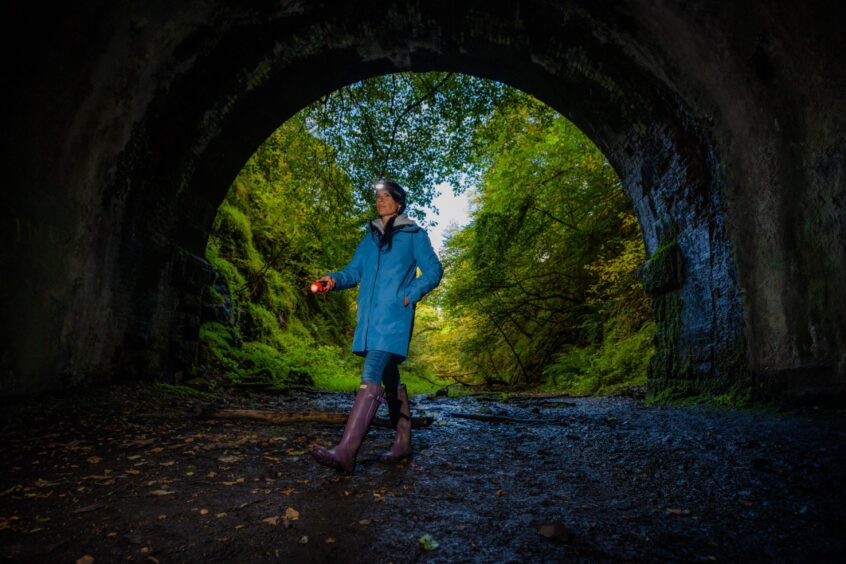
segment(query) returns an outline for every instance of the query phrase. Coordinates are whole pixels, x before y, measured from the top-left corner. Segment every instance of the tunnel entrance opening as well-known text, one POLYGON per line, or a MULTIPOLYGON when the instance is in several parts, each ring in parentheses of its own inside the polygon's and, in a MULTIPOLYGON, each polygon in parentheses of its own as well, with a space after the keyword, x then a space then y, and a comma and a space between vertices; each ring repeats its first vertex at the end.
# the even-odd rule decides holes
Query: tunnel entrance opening
POLYGON ((416 306, 416 335, 400 374, 410 393, 435 392, 450 385, 519 388, 581 395, 644 388, 654 333, 649 300, 637 278, 645 259, 640 227, 618 177, 600 151, 575 126, 543 103, 506 85, 455 73, 403 73, 382 76, 344 87, 300 111, 266 139, 239 172, 217 214, 205 253, 215 279, 204 291, 198 362, 185 382, 194 387, 313 385, 320 389, 349 390, 358 387, 359 360, 349 352, 355 323, 354 292, 314 296, 304 290, 308 282, 349 262, 366 226, 376 216, 371 185, 374 178, 390 176, 408 190, 407 215, 423 224, 447 269, 439 291, 416 306), (443 218, 433 209, 436 184, 441 190, 473 192, 473 210, 460 215, 447 241, 435 226, 443 218))
MULTIPOLYGON (((519 86, 566 115, 596 141, 620 175, 642 226, 649 257, 642 273, 648 290, 655 296, 657 353, 653 361, 652 388, 679 395, 726 392, 734 386, 748 387, 740 302, 720 192, 721 178, 711 142, 694 124, 681 103, 657 84, 641 99, 633 93, 644 91, 644 85, 626 69, 614 69, 621 74, 609 73, 604 87, 588 59, 552 69, 547 62, 526 67, 508 59, 493 65, 490 52, 481 58, 453 55, 447 57, 422 50, 411 50, 401 62, 413 69, 465 72, 519 86)), ((350 80, 402 69, 394 55, 358 62, 333 53, 286 66, 278 75, 264 67, 274 59, 265 57, 256 68, 267 76, 243 75, 251 66, 240 67, 239 91, 244 84, 252 86, 235 97, 227 95, 225 116, 212 118, 191 142, 190 152, 179 165, 179 189, 167 197, 176 197, 171 240, 179 251, 173 258, 173 248, 162 249, 164 264, 179 263, 179 284, 185 284, 184 268, 200 255, 215 211, 238 167, 273 127, 313 100, 319 99, 350 80), (297 90, 288 95, 287 84, 297 84, 297 90)), ((182 293, 190 290, 193 312, 185 311, 184 320, 193 325, 169 324, 176 337, 162 335, 170 352, 163 370, 179 380, 187 377, 198 344, 191 338, 198 326, 196 300, 200 285, 170 294, 178 301, 182 293)), ((148 367, 129 356, 121 363, 148 367)), ((155 292, 159 301, 163 287, 147 289, 155 292)), ((190 91, 200 85, 185 82, 184 87, 190 91)), ((211 109, 204 116, 207 120, 219 110, 211 109)), ((145 346, 140 352, 145 357, 150 351, 145 346)), ((496 49, 496 57, 508 54, 496 49)), ((568 58, 579 54, 569 49, 568 58)))
POLYGON ((9 394, 155 375, 183 379, 196 356, 200 305, 197 297, 209 274, 200 258, 216 211, 239 167, 270 131, 308 103, 357 80, 403 70, 463 72, 515 85, 561 112, 594 140, 616 169, 641 221, 648 257, 643 274, 654 297, 658 347, 654 389, 686 394, 749 390, 831 393, 844 390, 846 297, 837 290, 846 270, 843 241, 842 130, 829 120, 843 113, 836 94, 844 74, 830 54, 843 38, 822 24, 818 5, 787 9, 764 1, 747 7, 674 7, 635 2, 622 6, 582 6, 577 1, 540 6, 470 2, 457 6, 403 2, 377 3, 366 11, 344 6, 233 7, 211 2, 192 12, 152 12, 147 8, 80 15, 56 12, 46 19, 23 8, 21 25, 48 26, 52 42, 75 32, 86 39, 72 49, 53 49, 49 42, 20 60, 21 95, 16 98, 11 130, 24 133, 8 155, 19 162, 13 181, 34 188, 24 196, 3 194, 13 221, 6 223, 13 247, 4 257, 4 311, 11 321, 3 326, 2 389, 9 394), (55 112, 39 111, 49 101, 55 112))

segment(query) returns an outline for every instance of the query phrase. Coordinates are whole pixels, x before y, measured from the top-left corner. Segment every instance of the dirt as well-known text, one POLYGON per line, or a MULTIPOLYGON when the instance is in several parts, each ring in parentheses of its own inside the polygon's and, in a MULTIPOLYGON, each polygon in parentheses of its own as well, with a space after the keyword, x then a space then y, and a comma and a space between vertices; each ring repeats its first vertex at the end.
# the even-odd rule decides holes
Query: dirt
POLYGON ((636 399, 513 396, 506 402, 494 396, 413 398, 413 414, 434 416, 435 424, 413 432, 414 458, 395 466, 381 465, 377 457, 393 438, 390 430, 373 428, 359 456, 355 474, 345 475, 315 464, 308 453, 313 443, 332 445, 342 430, 338 425, 307 423, 283 426, 253 421, 214 420, 202 415, 215 405, 284 411, 309 410, 347 411, 352 394, 248 395, 214 399, 183 398, 141 385, 109 387, 19 402, 0 408, 0 558, 21 561, 174 561, 340 561, 344 562, 471 561, 499 562, 548 561, 837 561, 846 553, 845 501, 846 415, 842 412, 747 413, 696 407, 651 407, 636 399), (514 419, 500 423, 455 417, 457 413, 497 415, 514 419))

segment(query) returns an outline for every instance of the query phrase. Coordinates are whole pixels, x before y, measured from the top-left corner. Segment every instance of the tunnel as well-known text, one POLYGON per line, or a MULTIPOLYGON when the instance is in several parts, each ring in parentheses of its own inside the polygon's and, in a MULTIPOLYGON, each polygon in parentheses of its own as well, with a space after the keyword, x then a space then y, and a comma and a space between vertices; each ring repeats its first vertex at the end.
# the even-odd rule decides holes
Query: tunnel
POLYGON ((649 369, 649 387, 685 395, 743 390, 776 399, 843 398, 846 381, 846 74, 838 55, 846 49, 832 3, 712 2, 454 2, 376 1, 366 4, 303 1, 232 3, 211 1, 68 4, 45 11, 35 4, 13 3, 5 11, 20 33, 11 52, 6 112, 3 204, 1 395, 10 396, 104 383, 157 378, 178 382, 188 377, 196 361, 202 290, 212 274, 202 255, 215 214, 238 170, 268 135, 299 109, 346 84, 398 71, 453 71, 496 80, 529 92, 567 117, 594 141, 618 172, 640 222, 648 257, 639 274, 654 303, 656 352, 649 369))

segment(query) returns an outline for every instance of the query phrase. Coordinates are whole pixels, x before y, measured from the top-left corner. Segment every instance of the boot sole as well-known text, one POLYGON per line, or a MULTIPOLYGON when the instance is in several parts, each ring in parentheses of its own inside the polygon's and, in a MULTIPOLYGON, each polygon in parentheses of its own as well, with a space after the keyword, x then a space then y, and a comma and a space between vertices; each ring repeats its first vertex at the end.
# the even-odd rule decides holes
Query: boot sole
POLYGON ((349 467, 340 462, 327 451, 321 451, 315 450, 311 453, 315 461, 324 466, 348 472, 352 472, 355 467, 355 462, 349 467))

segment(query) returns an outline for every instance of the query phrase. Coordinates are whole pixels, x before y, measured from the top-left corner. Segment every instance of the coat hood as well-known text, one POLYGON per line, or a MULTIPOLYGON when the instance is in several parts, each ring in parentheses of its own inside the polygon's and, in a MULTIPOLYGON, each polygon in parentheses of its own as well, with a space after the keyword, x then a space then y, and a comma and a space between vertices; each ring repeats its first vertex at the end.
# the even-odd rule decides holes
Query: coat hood
MULTIPOLYGON (((404 213, 397 215, 393 225, 395 229, 406 226, 419 227, 418 224, 404 213)), ((381 234, 384 233, 384 226, 381 217, 371 221, 371 226, 381 234)))

